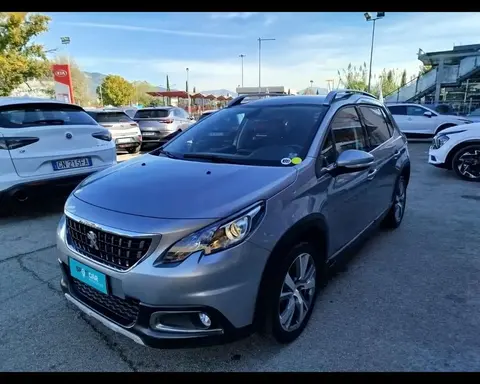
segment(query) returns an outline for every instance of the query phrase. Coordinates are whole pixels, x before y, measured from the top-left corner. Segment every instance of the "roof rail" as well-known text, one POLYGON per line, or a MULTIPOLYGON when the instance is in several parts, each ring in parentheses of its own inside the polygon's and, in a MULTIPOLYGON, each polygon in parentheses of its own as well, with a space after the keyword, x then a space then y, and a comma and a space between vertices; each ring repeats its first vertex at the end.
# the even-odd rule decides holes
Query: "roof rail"
POLYGON ((346 99, 355 94, 360 94, 362 95, 371 97, 375 99, 379 99, 377 97, 372 94, 369 93, 364 91, 347 89, 340 89, 338 90, 334 90, 328 93, 325 99, 324 104, 325 105, 331 105, 334 101, 342 99, 346 99), (339 97, 337 96, 342 95, 339 97))
POLYGON ((284 94, 278 93, 270 93, 266 92, 268 93, 263 93, 247 94, 239 96, 232 100, 227 104, 227 108, 235 106, 240 105, 244 99, 250 97, 263 96, 267 97, 274 96, 289 96, 284 94))

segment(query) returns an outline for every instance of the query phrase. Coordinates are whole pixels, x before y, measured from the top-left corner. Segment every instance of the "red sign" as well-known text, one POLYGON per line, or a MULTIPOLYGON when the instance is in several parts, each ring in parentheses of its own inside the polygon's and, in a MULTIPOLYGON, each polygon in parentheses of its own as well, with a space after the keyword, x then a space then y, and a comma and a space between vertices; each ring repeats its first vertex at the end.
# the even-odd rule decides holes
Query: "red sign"
POLYGON ((73 94, 73 87, 69 65, 65 64, 54 64, 52 67, 54 77, 56 98, 57 100, 66 101, 71 103, 75 102, 73 94), (65 95, 68 95, 69 100, 65 100, 65 95))

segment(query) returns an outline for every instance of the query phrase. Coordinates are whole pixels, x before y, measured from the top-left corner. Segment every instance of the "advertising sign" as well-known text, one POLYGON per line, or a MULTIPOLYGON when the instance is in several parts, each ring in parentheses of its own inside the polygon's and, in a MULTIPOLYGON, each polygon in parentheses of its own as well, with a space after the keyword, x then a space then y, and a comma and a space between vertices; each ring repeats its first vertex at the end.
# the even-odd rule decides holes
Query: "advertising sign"
POLYGON ((70 69, 69 65, 65 64, 54 64, 52 67, 53 74, 55 87, 55 99, 63 102, 74 103, 73 88, 71 77, 70 69))

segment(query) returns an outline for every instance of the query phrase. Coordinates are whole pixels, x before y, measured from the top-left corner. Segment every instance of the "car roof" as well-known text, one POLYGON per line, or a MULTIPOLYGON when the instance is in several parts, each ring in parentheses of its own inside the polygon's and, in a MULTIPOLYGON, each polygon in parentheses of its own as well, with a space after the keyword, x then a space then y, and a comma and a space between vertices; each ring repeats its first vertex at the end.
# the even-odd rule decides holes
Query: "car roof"
POLYGON ((13 105, 19 104, 38 103, 51 103, 56 104, 73 105, 77 106, 79 105, 64 102, 57 100, 41 98, 21 97, 0 97, 0 106, 13 105))
POLYGON ((145 110, 167 110, 172 109, 177 107, 171 106, 164 106, 162 107, 148 107, 140 109, 138 109, 138 111, 145 110))

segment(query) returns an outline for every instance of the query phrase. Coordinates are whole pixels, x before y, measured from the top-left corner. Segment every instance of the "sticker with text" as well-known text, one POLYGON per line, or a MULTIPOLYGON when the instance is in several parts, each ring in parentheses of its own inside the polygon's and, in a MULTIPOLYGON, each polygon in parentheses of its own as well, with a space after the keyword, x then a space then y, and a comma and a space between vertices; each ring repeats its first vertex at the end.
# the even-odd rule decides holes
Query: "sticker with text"
POLYGON ((284 165, 288 165, 292 163, 292 160, 289 158, 285 158, 281 159, 281 164, 284 165))

